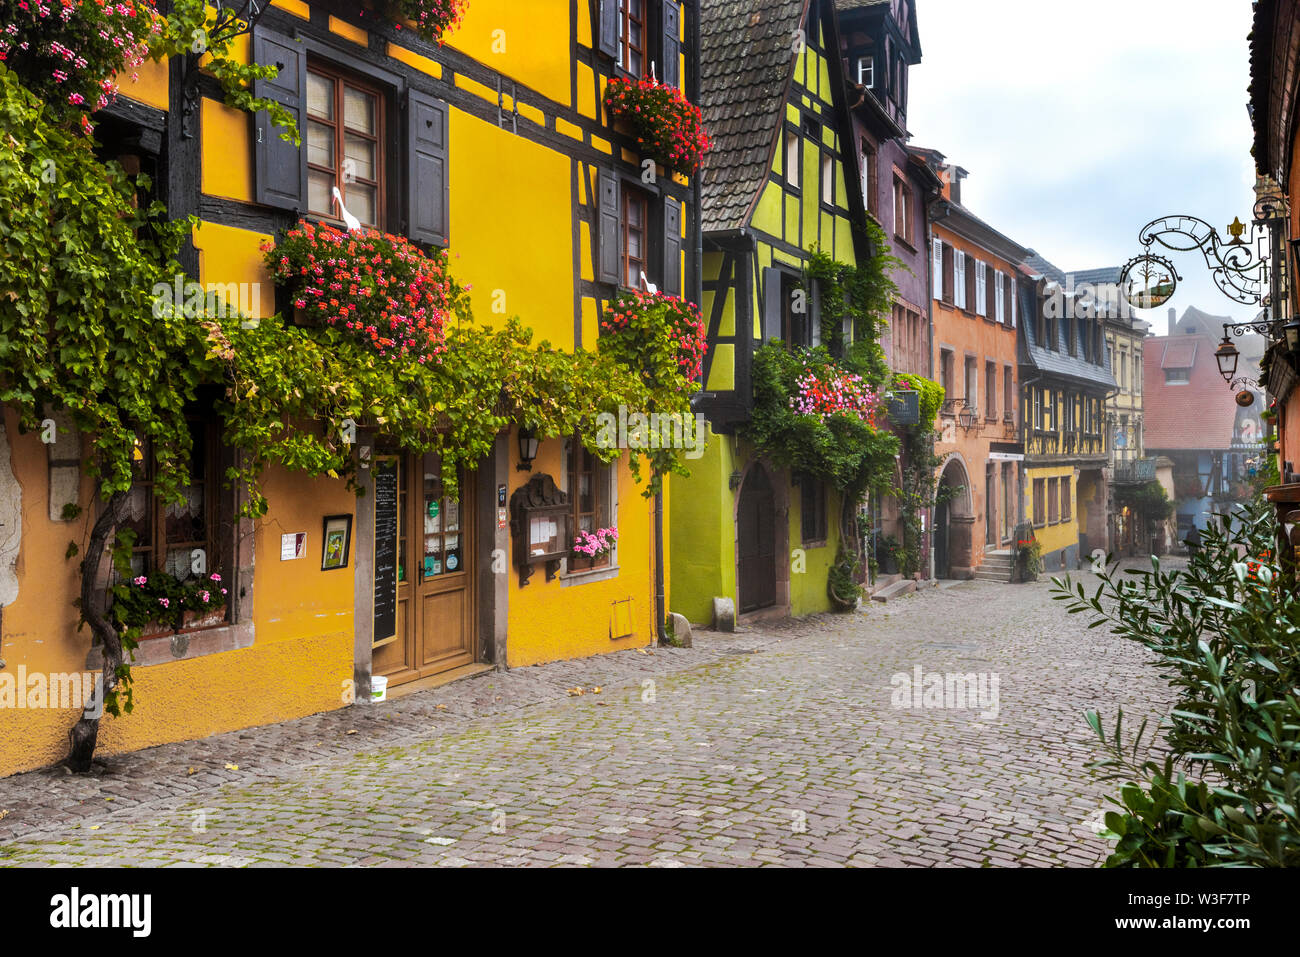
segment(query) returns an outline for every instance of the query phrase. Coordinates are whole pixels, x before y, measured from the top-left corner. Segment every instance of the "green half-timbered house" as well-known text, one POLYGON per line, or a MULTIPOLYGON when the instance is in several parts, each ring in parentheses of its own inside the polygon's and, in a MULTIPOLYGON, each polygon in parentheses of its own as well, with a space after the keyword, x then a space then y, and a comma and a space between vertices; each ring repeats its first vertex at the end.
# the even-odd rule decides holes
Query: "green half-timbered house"
POLYGON ((697 623, 713 620, 713 598, 731 598, 740 614, 768 609, 797 616, 827 610, 826 580, 837 547, 839 504, 832 489, 776 468, 756 455, 741 435, 754 401, 751 380, 754 351, 769 339, 804 346, 819 345, 821 329, 818 289, 799 292, 806 261, 817 248, 852 266, 867 254, 860 181, 847 112, 834 6, 830 0, 703 0, 701 7, 701 104, 714 144, 701 173, 703 241, 701 309, 708 324, 709 348, 698 407, 711 427, 705 455, 691 464, 691 478, 674 482, 671 500, 673 609, 697 623))

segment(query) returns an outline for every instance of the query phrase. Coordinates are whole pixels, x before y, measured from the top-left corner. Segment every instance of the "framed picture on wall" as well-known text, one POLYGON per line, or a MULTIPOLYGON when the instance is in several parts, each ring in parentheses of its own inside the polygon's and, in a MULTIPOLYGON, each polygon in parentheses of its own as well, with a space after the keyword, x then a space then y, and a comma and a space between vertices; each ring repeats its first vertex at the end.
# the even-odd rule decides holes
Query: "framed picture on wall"
POLYGON ((323 523, 322 571, 346 568, 349 562, 352 515, 325 516, 323 523))

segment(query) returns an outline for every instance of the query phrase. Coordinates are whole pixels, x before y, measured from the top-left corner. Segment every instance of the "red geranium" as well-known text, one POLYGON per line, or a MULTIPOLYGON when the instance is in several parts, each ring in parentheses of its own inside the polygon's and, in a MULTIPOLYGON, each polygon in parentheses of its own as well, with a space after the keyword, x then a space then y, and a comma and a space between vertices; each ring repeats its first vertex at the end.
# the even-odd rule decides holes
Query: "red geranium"
POLYGON ((634 127, 642 152, 671 171, 687 173, 695 172, 712 142, 703 128, 701 109, 689 102, 679 89, 648 78, 634 81, 615 78, 607 86, 603 103, 612 119, 627 119, 634 127))
POLYGON ((333 227, 301 221, 279 243, 262 246, 273 277, 294 291, 294 307, 325 325, 342 329, 374 348, 382 356, 413 357, 420 363, 439 361, 446 348, 444 333, 446 319, 458 291, 447 271, 445 251, 427 255, 407 240, 372 229, 343 232, 333 227))

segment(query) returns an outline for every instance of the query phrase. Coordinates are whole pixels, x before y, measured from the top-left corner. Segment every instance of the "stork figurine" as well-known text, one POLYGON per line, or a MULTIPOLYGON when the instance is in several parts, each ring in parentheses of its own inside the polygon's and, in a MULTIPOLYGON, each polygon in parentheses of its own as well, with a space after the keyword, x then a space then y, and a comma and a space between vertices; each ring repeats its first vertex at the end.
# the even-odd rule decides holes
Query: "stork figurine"
POLYGON ((358 231, 363 228, 362 223, 346 209, 342 196, 337 186, 332 187, 332 200, 333 204, 337 204, 348 231, 358 231))
POLYGON ((647 291, 652 294, 657 294, 658 291, 657 286, 649 281, 645 272, 641 270, 640 277, 641 283, 646 290, 647 291))

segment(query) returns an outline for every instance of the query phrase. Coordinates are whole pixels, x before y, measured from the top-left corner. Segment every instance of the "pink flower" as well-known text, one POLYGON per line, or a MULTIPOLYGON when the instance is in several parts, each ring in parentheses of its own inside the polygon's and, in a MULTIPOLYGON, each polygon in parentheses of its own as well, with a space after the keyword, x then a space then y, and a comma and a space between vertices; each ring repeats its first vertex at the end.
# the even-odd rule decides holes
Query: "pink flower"
POLYGON ((147 576, 140 576, 132 580, 134 584, 138 586, 144 586, 147 582, 147 576))
POLYGON ((163 597, 158 599, 159 603, 165 608, 169 608, 170 603, 168 598, 163 597))

